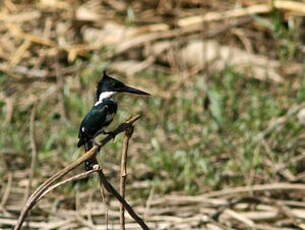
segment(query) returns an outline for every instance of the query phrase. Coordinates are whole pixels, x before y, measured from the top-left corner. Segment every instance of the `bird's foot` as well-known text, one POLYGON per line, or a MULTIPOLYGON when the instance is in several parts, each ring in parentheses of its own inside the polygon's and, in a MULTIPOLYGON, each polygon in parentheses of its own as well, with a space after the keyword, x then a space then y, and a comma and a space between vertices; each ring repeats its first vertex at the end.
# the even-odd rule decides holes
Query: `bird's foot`
POLYGON ((92 167, 92 169, 97 170, 101 167, 97 164, 94 164, 92 167))
POLYGON ((96 167, 99 167, 98 163, 95 158, 93 159, 89 159, 86 161, 85 162, 85 170, 88 171, 93 170, 91 169, 96 169, 96 167))

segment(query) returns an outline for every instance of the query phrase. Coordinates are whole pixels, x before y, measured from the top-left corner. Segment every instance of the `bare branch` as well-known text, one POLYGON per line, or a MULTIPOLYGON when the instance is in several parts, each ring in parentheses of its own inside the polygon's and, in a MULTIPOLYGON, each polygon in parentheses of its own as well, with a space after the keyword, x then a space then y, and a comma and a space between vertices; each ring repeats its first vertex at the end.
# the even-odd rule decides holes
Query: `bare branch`
MULTIPOLYGON (((134 127, 132 126, 125 131, 125 135, 123 141, 123 146, 121 160, 121 169, 120 188, 120 193, 123 199, 125 199, 125 190, 127 174, 126 163, 127 165, 127 157, 129 141, 133 133, 134 129, 134 127)), ((120 207, 120 222, 121 230, 125 230, 125 211, 124 206, 121 202, 120 207)))
MULTIPOLYGON (((112 135, 107 136, 97 145, 92 148, 79 158, 58 172, 39 186, 30 197, 23 208, 19 217, 17 223, 14 228, 14 230, 19 230, 21 227, 28 213, 34 206, 38 201, 41 195, 56 181, 61 178, 81 164, 85 161, 96 156, 100 149, 114 137, 118 134, 124 131, 130 127, 137 120, 142 116, 138 115, 132 117, 125 122, 121 124, 118 128, 113 131, 112 135)), ((124 199, 120 196, 106 179, 101 171, 99 171, 100 178, 103 177, 102 181, 104 185, 107 185, 107 191, 109 187, 113 188, 110 190, 120 202, 124 203, 124 206, 128 205, 128 211, 133 213, 132 217, 142 226, 143 225, 139 223, 139 219, 144 223, 142 219, 138 217, 124 199), (117 194, 116 196, 115 191, 117 194)), ((143 229, 148 229, 147 227, 143 229)))
POLYGON ((149 230, 148 226, 145 223, 142 218, 141 218, 136 214, 132 208, 122 197, 115 189, 107 180, 105 176, 102 171, 98 171, 100 182, 101 183, 103 184, 106 190, 114 195, 120 202, 128 212, 133 219, 145 230, 149 230))

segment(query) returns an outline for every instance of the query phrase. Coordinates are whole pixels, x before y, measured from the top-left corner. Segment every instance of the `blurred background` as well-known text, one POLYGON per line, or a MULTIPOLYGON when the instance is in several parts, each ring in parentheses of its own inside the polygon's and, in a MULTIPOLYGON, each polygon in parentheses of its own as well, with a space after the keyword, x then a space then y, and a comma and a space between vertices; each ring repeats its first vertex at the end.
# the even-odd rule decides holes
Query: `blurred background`
MULTIPOLYGON (((94 103, 96 86, 104 70, 110 75, 130 85, 152 93, 151 98, 119 95, 119 111, 109 130, 113 129, 131 115, 144 114, 136 123, 128 154, 128 173, 126 198, 152 229, 305 229, 305 132, 305 86, 304 69, 305 1, 221 0, 206 1, 194 0, 125 1, 111 0, 23 0, 3 0, 0 4, 0 115, 1 123, 0 154, 0 229, 11 229, 26 199, 37 186, 85 152, 76 146, 80 122, 94 103)), ((108 209, 103 202, 95 175, 88 179, 64 185, 46 196, 32 211, 25 229, 108 229, 119 229, 119 203, 106 193, 108 209)), ((123 134, 103 148, 98 158, 108 179, 118 189, 120 174, 120 160, 123 134)), ((127 215, 127 229, 139 229, 138 225, 127 215)), ((83 164, 71 174, 84 172, 83 164)))

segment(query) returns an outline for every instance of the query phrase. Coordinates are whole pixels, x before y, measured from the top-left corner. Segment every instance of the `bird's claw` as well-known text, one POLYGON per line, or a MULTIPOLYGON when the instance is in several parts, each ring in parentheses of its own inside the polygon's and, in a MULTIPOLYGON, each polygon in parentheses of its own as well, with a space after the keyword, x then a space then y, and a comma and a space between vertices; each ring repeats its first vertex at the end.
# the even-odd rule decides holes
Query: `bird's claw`
POLYGON ((85 170, 87 171, 94 170, 98 170, 100 168, 99 164, 88 161, 85 161, 85 170))
POLYGON ((97 170, 101 167, 97 164, 94 164, 92 167, 92 169, 97 170))
POLYGON ((88 171, 89 171, 96 168, 96 164, 98 167, 98 163, 95 157, 94 157, 92 158, 91 158, 85 161, 85 170, 88 171))

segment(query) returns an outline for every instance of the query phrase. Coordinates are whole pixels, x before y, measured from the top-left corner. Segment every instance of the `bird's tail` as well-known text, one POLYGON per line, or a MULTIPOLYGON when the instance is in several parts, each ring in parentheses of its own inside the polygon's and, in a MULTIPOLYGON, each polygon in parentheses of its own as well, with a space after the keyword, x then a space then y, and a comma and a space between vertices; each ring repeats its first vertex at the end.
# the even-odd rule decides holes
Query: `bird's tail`
MULTIPOLYGON (((94 158, 91 158, 86 161, 85 162, 85 170, 88 171, 92 169, 93 165, 98 164, 97 159, 96 161, 96 157, 92 157, 94 158)), ((94 145, 94 141, 92 140, 87 141, 84 145, 85 151, 85 152, 89 151, 93 146, 94 145)))

